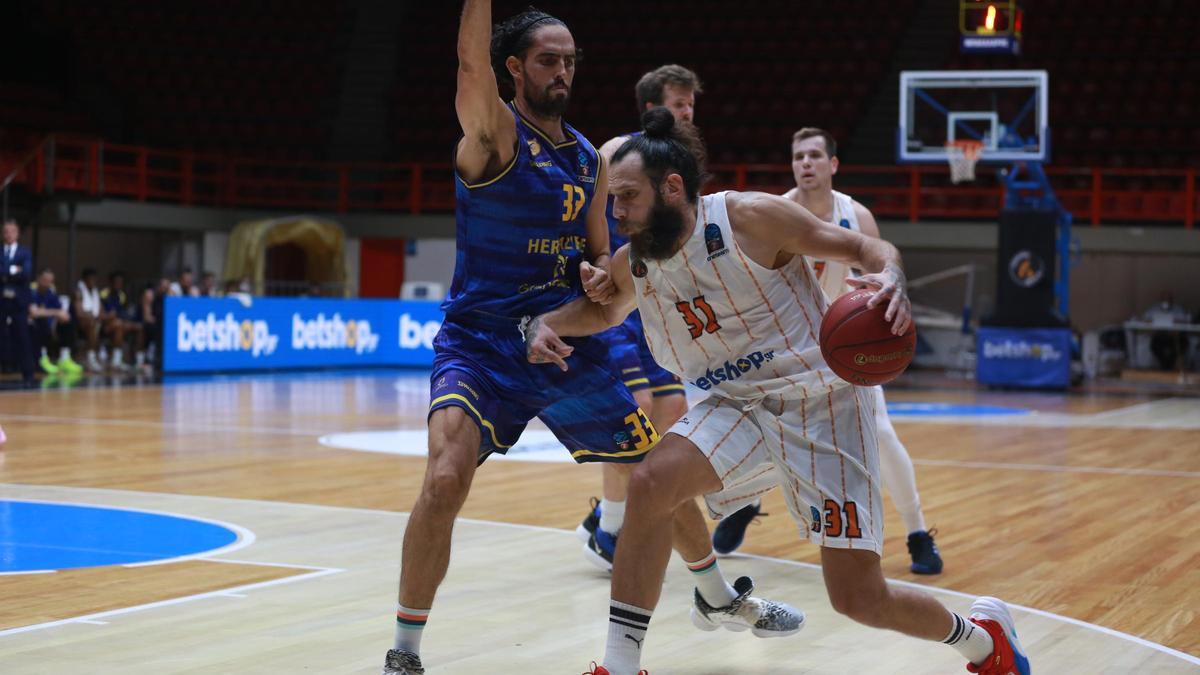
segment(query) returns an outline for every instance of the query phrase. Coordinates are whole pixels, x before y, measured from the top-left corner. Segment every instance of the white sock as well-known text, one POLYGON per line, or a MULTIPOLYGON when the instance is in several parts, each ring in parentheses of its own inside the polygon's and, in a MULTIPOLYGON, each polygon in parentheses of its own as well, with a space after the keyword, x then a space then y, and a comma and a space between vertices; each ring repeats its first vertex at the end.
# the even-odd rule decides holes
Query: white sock
POLYGON ((641 652, 652 611, 611 600, 609 629, 603 665, 613 675, 637 675, 640 668, 641 652))
POLYGON ((68 360, 70 357, 70 350, 66 347, 62 347, 60 350, 60 355, 59 360, 62 361, 68 360))
POLYGON ((419 655, 420 641, 431 609, 413 609, 397 604, 396 625, 394 644, 394 649, 407 651, 419 655))
POLYGON ((136 365, 139 367, 144 366, 146 358, 146 354, 143 350, 136 353, 135 358, 136 365))
POLYGON ((951 631, 942 642, 952 646, 957 650, 973 664, 978 665, 983 662, 991 655, 994 648, 993 640, 987 631, 964 618, 959 614, 951 612, 954 621, 951 631))
POLYGON ((878 445, 882 483, 899 513, 909 533, 927 529, 921 508, 912 461, 906 449, 899 439, 888 417, 881 400, 876 414, 878 445))
POLYGON ((715 552, 710 551, 708 555, 700 560, 693 562, 685 562, 701 595, 708 604, 715 608, 728 607, 737 596, 737 592, 724 578, 718 564, 715 552))
POLYGON ((625 513, 626 501, 611 501, 606 499, 602 499, 600 505, 600 515, 599 528, 610 534, 618 534, 622 526, 625 513))
POLYGON ((112 357, 111 364, 116 365, 123 363, 122 354, 122 350, 119 348, 114 348, 112 353, 112 357))
POLYGON ((41 351, 41 357, 44 358, 48 358, 48 352, 46 348, 42 346, 41 351))

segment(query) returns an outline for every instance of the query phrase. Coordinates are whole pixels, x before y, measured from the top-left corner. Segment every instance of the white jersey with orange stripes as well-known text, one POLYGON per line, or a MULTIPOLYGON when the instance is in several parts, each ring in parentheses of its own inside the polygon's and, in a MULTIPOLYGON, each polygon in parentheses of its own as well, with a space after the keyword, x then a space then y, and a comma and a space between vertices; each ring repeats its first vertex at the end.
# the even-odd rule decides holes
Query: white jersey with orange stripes
POLYGON ((647 342, 657 362, 699 388, 725 398, 752 400, 770 395, 799 399, 815 392, 849 385, 831 372, 820 354, 818 339, 819 325, 828 303, 806 259, 798 255, 778 269, 766 269, 750 259, 738 246, 732 231, 723 192, 700 197, 693 235, 673 257, 660 261, 631 260, 631 269, 647 342))
POLYGON ((718 517, 732 513, 773 489, 781 487, 787 507, 809 539, 822 546, 882 552, 883 537, 875 415, 876 400, 871 390, 852 386, 830 372, 820 353, 817 332, 828 302, 805 258, 797 256, 776 271, 754 263, 738 246, 729 221, 724 193, 701 197, 694 233, 675 256, 664 261, 630 261, 647 340, 657 362, 713 395, 692 407, 669 431, 688 440, 708 459, 723 488, 704 497, 709 510, 718 517))
MULTIPOLYGON (((813 261, 813 267, 822 288, 830 300, 835 299, 850 290, 844 281, 855 275, 854 269, 848 264, 836 261, 813 261)), ((854 201, 849 195, 832 190, 833 202, 832 223, 856 232, 862 232, 854 207, 854 201)))

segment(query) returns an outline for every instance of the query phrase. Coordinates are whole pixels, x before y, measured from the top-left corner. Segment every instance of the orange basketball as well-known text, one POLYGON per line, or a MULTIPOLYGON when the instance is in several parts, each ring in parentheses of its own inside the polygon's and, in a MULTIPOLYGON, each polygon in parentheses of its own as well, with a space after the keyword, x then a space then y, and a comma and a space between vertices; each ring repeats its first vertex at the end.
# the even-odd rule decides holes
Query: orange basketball
POLYGON ((891 333, 891 323, 884 319, 888 303, 884 302, 869 310, 867 304, 875 291, 855 290, 842 295, 831 303, 822 320, 819 339, 822 354, 830 368, 842 379, 859 386, 872 386, 886 383, 900 375, 912 361, 916 343, 915 325, 910 325, 906 333, 898 336, 891 333))

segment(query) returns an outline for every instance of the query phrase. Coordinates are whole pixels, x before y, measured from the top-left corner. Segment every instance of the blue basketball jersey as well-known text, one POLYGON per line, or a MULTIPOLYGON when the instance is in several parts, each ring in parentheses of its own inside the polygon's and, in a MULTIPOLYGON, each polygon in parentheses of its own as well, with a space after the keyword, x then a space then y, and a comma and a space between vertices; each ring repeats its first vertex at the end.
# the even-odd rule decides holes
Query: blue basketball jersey
POLYGON ((455 270, 449 296, 441 306, 450 320, 493 317, 517 318, 545 313, 579 296, 582 292, 578 269, 586 254, 586 214, 594 194, 599 167, 599 154, 581 133, 564 123, 567 141, 557 144, 523 117, 510 102, 518 136, 516 153, 512 161, 496 178, 470 185, 460 177, 456 185, 457 254, 455 270))

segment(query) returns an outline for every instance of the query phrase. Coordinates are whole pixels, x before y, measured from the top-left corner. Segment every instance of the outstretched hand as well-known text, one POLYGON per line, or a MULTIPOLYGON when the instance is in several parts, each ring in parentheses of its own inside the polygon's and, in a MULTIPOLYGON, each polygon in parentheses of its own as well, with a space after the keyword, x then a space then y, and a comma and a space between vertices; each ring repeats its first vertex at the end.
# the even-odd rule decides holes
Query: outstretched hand
POLYGON ((855 288, 875 290, 875 294, 867 303, 867 308, 872 308, 890 299, 884 318, 892 323, 892 334, 902 335, 908 331, 912 323, 911 303, 907 294, 905 276, 899 268, 889 264, 882 272, 848 278, 846 283, 855 288))
POLYGON ((563 371, 567 371, 568 367, 565 358, 571 355, 573 347, 563 342, 556 332, 545 324, 541 317, 537 317, 530 320, 523 330, 527 352, 527 360, 531 363, 539 364, 544 363, 554 363, 563 371))
POLYGON ((610 304, 616 292, 616 287, 611 277, 606 269, 592 265, 585 260, 580 267, 580 275, 584 290, 587 296, 591 301, 603 305, 610 304))

